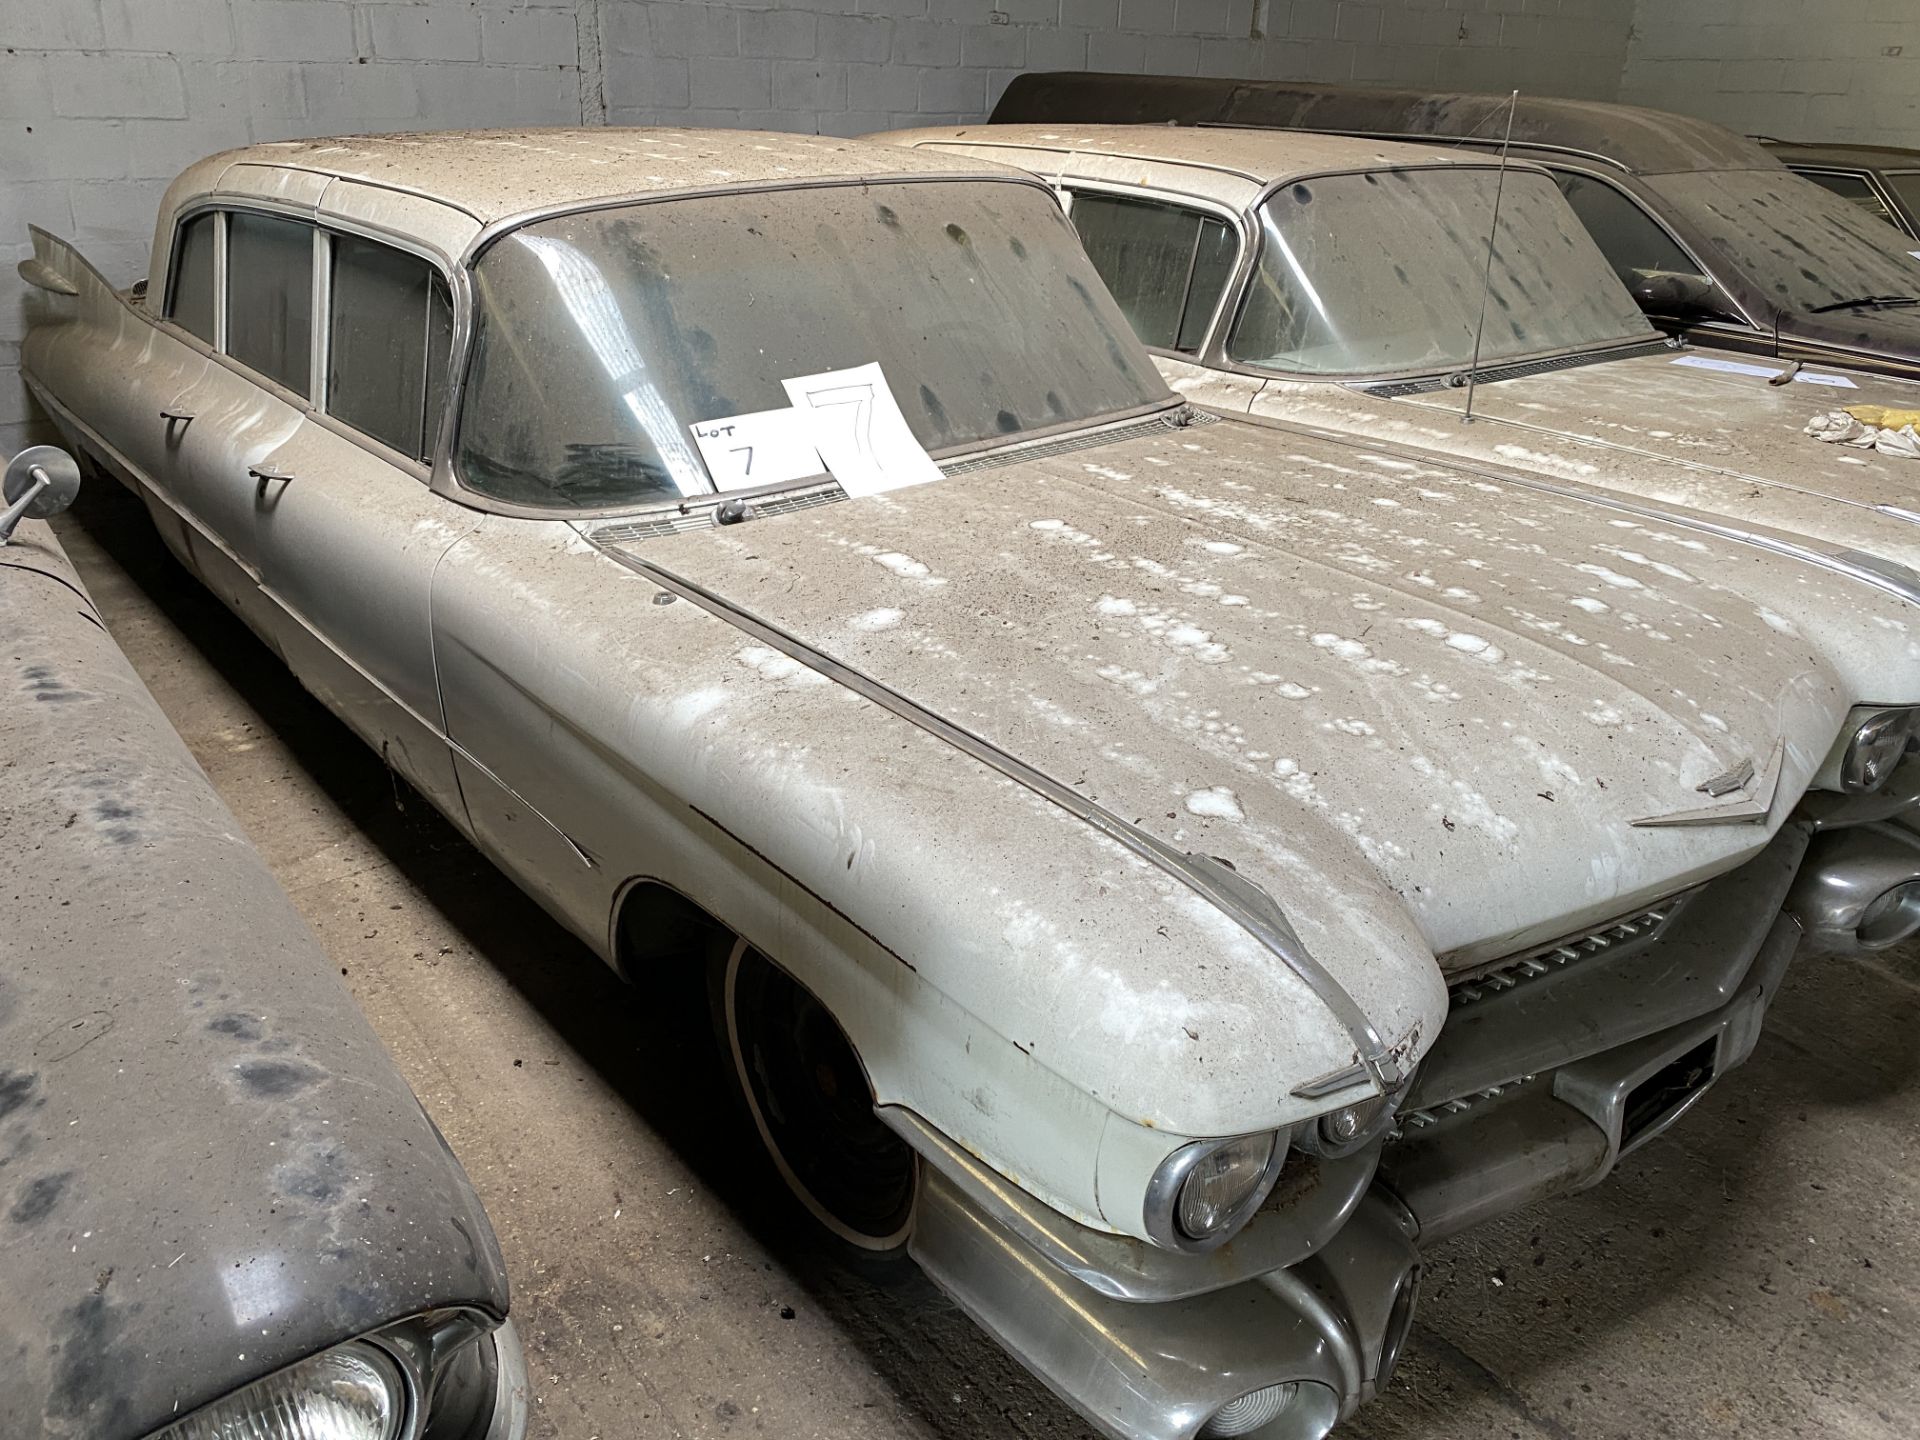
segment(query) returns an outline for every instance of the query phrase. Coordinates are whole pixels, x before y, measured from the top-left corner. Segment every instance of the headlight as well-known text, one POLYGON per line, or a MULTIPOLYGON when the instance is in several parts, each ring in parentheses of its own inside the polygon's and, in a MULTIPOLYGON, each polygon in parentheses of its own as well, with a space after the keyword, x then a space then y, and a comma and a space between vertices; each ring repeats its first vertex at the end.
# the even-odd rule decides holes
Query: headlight
POLYGON ((1322 1159, 1339 1159, 1354 1153, 1370 1144, 1384 1132, 1392 1120, 1398 1097, 1382 1094, 1326 1114, 1302 1128, 1296 1139, 1300 1148, 1322 1159))
POLYGON ((1204 1251, 1225 1243, 1246 1223, 1264 1200, 1278 1174, 1286 1145, 1274 1132, 1222 1140, 1197 1141, 1181 1148, 1162 1162, 1149 1185, 1145 1208, 1147 1231, 1157 1244, 1178 1250, 1204 1251))
POLYGON ((289 1367, 227 1396, 160 1432, 153 1440, 331 1440, 394 1440, 406 1419, 407 1391, 397 1363, 373 1344, 351 1342, 289 1367))
POLYGON ((1848 741, 1840 763, 1839 776, 1841 789, 1849 793, 1867 793, 1879 790, 1893 774, 1914 734, 1918 712, 1912 709, 1890 709, 1873 715, 1858 726, 1848 741))

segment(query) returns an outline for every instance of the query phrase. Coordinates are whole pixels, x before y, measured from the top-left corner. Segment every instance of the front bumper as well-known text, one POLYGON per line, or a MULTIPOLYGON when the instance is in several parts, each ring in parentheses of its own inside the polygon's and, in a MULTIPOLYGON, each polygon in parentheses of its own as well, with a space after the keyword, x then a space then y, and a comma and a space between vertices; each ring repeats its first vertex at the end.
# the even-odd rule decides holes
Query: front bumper
POLYGON ((1279 1386, 1288 1403, 1248 1434, 1262 1440, 1317 1440, 1387 1384, 1413 1316, 1423 1246, 1529 1202, 1597 1183, 1622 1156, 1675 1123, 1717 1079, 1752 1053, 1767 1009, 1802 940, 1802 924, 1782 906, 1807 860, 1813 826, 1791 824, 1749 864, 1625 926, 1480 973, 1455 986, 1455 1011, 1418 1072, 1389 1143, 1375 1152, 1328 1164, 1295 1154, 1267 1206, 1231 1244, 1205 1256, 1178 1255, 1068 1222, 904 1111, 881 1112, 927 1161, 910 1250, 929 1276, 1037 1376, 1105 1433, 1123 1440, 1192 1440, 1240 1397, 1279 1386))

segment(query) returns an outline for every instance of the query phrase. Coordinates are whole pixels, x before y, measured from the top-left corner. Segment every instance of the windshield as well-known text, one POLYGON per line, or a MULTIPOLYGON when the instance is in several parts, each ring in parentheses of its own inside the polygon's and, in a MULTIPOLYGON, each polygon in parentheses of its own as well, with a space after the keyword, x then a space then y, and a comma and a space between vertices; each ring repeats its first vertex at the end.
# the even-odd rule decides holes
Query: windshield
POLYGON ((714 490, 688 428, 693 423, 789 407, 782 380, 877 362, 919 443, 939 453, 1172 400, 1089 263, 1048 192, 1025 183, 942 181, 818 187, 695 197, 560 216, 508 233, 475 266, 476 326, 455 459, 467 487, 510 503, 576 509, 619 507, 714 490))
POLYGON ((1260 209, 1262 240, 1259 260, 1229 344, 1231 358, 1248 366, 1294 373, 1361 376, 1454 370, 1470 366, 1486 288, 1482 366, 1534 355, 1652 337, 1647 322, 1547 175, 1526 171, 1507 172, 1489 288, 1486 284, 1489 232, 1498 171, 1473 166, 1363 172, 1298 182, 1275 193, 1260 209))
POLYGON ((1815 307, 1868 296, 1920 295, 1920 261, 1910 256, 1908 237, 1824 188, 1783 169, 1678 173, 1645 177, 1645 182, 1727 256, 1770 299, 1785 310, 1805 312, 1815 307))

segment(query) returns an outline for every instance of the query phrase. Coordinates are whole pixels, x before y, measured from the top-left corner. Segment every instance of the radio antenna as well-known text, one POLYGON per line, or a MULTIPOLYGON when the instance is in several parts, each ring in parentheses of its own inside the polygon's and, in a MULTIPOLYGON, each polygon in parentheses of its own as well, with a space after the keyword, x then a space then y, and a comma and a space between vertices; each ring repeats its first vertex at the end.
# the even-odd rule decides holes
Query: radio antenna
POLYGON ((1480 360, 1491 282, 1491 274, 1513 125, 1518 93, 1516 88, 1510 95, 1506 128, 1502 143, 1483 278, 1483 290, 1471 362, 1467 377, 1467 393, 1463 421, 1469 423, 1473 420, 1473 400, 1480 360))

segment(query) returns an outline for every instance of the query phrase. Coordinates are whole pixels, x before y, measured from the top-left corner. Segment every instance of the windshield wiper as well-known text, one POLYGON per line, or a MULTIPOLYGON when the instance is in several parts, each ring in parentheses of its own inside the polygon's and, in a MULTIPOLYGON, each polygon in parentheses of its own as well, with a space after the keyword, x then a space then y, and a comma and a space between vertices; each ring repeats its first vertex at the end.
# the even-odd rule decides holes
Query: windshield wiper
POLYGON ((1875 295, 1843 300, 1811 307, 1807 313, 1816 314, 1863 307, 1888 308, 1920 305, 1920 297, 1905 295, 1875 295))

